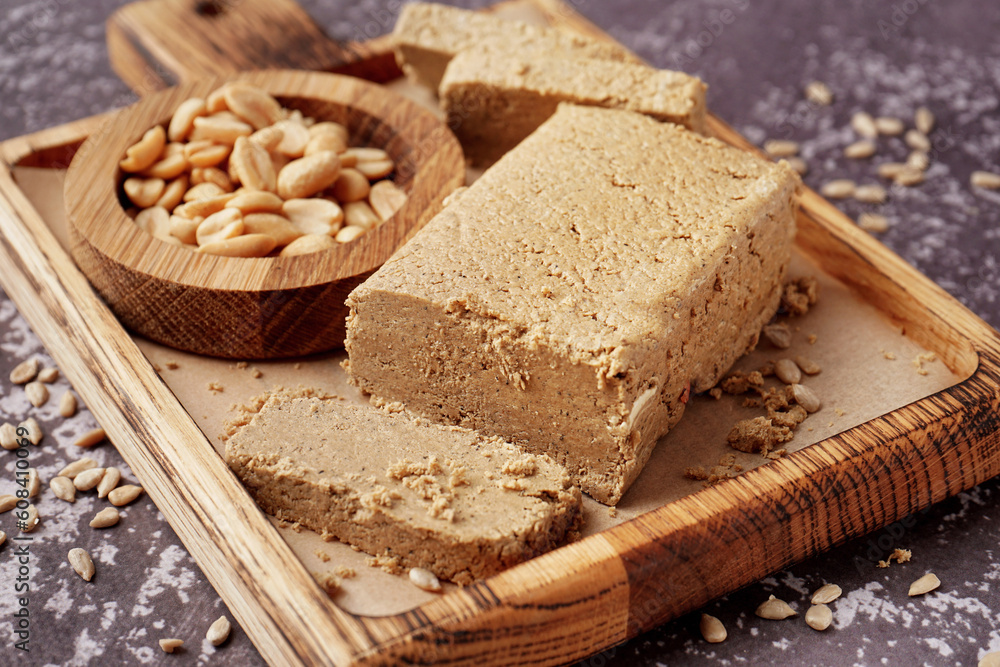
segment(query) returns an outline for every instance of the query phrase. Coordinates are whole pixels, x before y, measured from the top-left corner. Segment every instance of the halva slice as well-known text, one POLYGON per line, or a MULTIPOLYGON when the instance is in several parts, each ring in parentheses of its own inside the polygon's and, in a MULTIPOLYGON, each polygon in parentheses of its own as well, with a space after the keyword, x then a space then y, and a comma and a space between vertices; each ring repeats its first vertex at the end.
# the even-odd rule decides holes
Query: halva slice
POLYGON ((581 518, 581 496, 563 468, 544 456, 527 454, 497 437, 484 437, 464 428, 439 426, 399 411, 351 406, 333 397, 279 392, 260 399, 233 423, 225 445, 227 462, 265 512, 336 538, 383 559, 398 559, 399 566, 427 568, 439 577, 465 585, 559 546, 581 518))
POLYGON ((633 110, 659 120, 677 123, 697 132, 703 132, 705 127, 705 84, 697 78, 680 72, 656 69, 642 65, 604 60, 583 59, 546 54, 540 58, 530 54, 479 48, 461 52, 452 59, 446 70, 439 89, 441 104, 448 116, 448 124, 462 143, 467 158, 477 165, 485 165, 499 159, 550 117, 560 102, 633 110))
POLYGON ((584 491, 603 503, 615 504, 641 471, 658 439, 680 418, 690 392, 709 390, 736 359, 756 345, 761 328, 776 312, 791 253, 799 178, 785 163, 772 163, 712 139, 634 112, 563 104, 548 121, 488 170, 348 296, 347 367, 352 382, 384 403, 397 401, 426 418, 492 433, 561 462, 584 491))
POLYGON ((619 45, 515 20, 506 20, 486 13, 461 9, 433 3, 416 2, 404 5, 393 31, 392 37, 396 58, 404 72, 412 79, 436 91, 449 61, 456 53, 473 47, 492 46, 513 52, 528 50, 571 53, 579 57, 634 62, 640 62, 628 50, 619 45))

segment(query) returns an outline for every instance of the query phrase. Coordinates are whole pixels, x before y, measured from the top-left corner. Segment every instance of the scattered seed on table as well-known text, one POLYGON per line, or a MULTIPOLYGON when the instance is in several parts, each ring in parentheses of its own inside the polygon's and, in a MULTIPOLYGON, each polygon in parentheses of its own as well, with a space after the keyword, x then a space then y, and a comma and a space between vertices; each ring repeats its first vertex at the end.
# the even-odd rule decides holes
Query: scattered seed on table
POLYGON ((143 489, 141 486, 133 485, 124 485, 114 489, 108 494, 108 498, 112 505, 121 507, 128 504, 135 500, 142 493, 143 489))
POLYGON ((50 480, 50 488, 56 497, 67 502, 71 503, 75 502, 76 488, 72 480, 66 477, 57 476, 50 480))
POLYGON ((90 527, 97 528, 104 528, 116 525, 120 519, 120 512, 114 507, 107 507, 98 512, 93 519, 89 522, 90 527))
POLYGON ((847 179, 836 179, 826 183, 821 187, 820 192, 823 196, 833 199, 842 199, 850 197, 854 194, 855 189, 855 185, 854 181, 847 179))
POLYGON ((833 617, 832 610, 825 604, 821 604, 812 605, 807 611, 805 615, 805 621, 808 626, 817 631, 825 631, 832 623, 833 617))
POLYGON ((903 170, 907 168, 907 164, 896 162, 887 162, 878 165, 876 169, 879 177, 890 179, 895 179, 903 170))
POLYGON ((905 165, 908 167, 922 171, 925 171, 929 165, 929 154, 920 150, 913 150, 908 156, 905 165))
POLYGON ((819 398, 813 390, 806 386, 801 384, 793 384, 788 386, 790 386, 795 402, 804 408, 807 412, 812 413, 817 412, 821 407, 821 402, 819 398))
POLYGON ((165 638, 158 641, 159 645, 164 652, 169 653, 173 653, 177 649, 183 646, 183 640, 176 638, 165 638))
POLYGON ((40 370, 37 376, 38 381, 48 384, 56 382, 59 377, 59 369, 55 367, 48 367, 40 370))
POLYGON ((759 605, 755 612, 756 615, 762 618, 770 620, 782 620, 798 614, 786 602, 771 595, 769 599, 759 605))
POLYGON ((884 216, 877 214, 865 212, 861 214, 858 219, 858 226, 863 230, 875 233, 881 233, 887 231, 889 227, 888 219, 884 216))
POLYGON ((39 362, 37 358, 31 358, 18 364, 11 372, 9 378, 12 383, 22 385, 26 384, 34 380, 38 373, 39 369, 39 362))
POLYGON ((977 667, 1000 667, 1000 651, 992 652, 985 655, 979 660, 977 667))
POLYGON ((851 119, 851 127, 859 136, 869 139, 875 139, 878 135, 878 130, 876 126, 874 118, 869 113, 862 111, 854 113, 851 119))
POLYGON ((897 184, 909 187, 921 184, 925 179, 925 175, 923 171, 905 165, 904 168, 895 176, 894 180, 897 184))
POLYGON ((866 185, 858 186, 855 190, 853 195, 855 200, 865 203, 869 203, 880 204, 885 202, 887 195, 886 191, 882 186, 875 184, 868 184, 866 185))
POLYGON ((816 375, 820 373, 822 369, 821 369, 820 365, 811 359, 802 355, 797 355, 793 358, 795 362, 802 371, 804 373, 808 375, 816 375))
POLYGON ((708 643, 721 643, 727 638, 728 634, 726 629, 722 622, 716 617, 703 613, 700 622, 700 630, 703 637, 708 643))
POLYGON ((68 554, 68 559, 75 572, 86 581, 90 582, 95 573, 95 567, 90 555, 87 551, 81 548, 72 548, 68 554))
POLYGON ((23 428, 27 430, 27 434, 26 436, 33 445, 38 445, 43 439, 44 435, 40 425, 34 417, 30 417, 20 423, 18 428, 23 428))
POLYGON ((904 137, 905 143, 912 149, 927 152, 931 151, 931 144, 929 138, 922 132, 918 130, 912 129, 907 131, 904 137))
POLYGON ((231 631, 231 623, 225 615, 219 617, 216 621, 212 623, 207 632, 206 637, 213 646, 218 646, 225 642, 229 636, 231 631))
POLYGON ((972 186, 990 190, 1000 189, 1000 174, 986 171, 975 171, 971 174, 970 181, 972 186))
POLYGON ((932 573, 928 573, 912 583, 909 588, 908 595, 912 597, 926 594, 938 588, 941 583, 938 577, 932 573))
POLYGON ((100 443, 106 439, 106 434, 103 428, 96 428, 84 434, 74 442, 74 446, 81 448, 87 448, 92 447, 100 443))
POLYGON ((9 423, 4 423, 0 428, 0 445, 3 449, 11 451, 19 448, 18 437, 14 425, 9 423))
POLYGON ((864 139, 857 141, 845 147, 844 152, 845 157, 852 159, 863 159, 868 158, 875 154, 877 147, 873 141, 864 139))
POLYGON ((110 492, 116 488, 121 478, 121 471, 115 467, 107 467, 97 486, 98 498, 106 498, 110 492))
POLYGON ((60 398, 58 410, 60 415, 65 418, 69 418, 75 415, 77 407, 77 402, 74 394, 68 389, 60 398))
POLYGON ((790 359, 784 358, 779 360, 775 364, 775 374, 784 383, 790 385, 799 383, 803 377, 800 369, 795 362, 790 359))
POLYGON ((770 156, 774 158, 785 158, 795 156, 799 151, 799 145, 796 141, 772 139, 765 141, 763 147, 764 151, 770 156))
POLYGON ((922 106, 915 111, 914 118, 914 123, 917 130, 928 136, 933 130, 935 123, 935 117, 931 110, 922 106))
POLYGON ((435 574, 423 568, 415 567, 410 569, 409 576, 411 583, 425 591, 439 592, 443 589, 435 574))
POLYGON ((37 509, 33 504, 29 504, 27 509, 28 517, 22 522, 19 521, 18 526, 23 533, 31 532, 37 527, 40 521, 39 513, 37 509))
POLYGON ((95 488, 100 482, 105 473, 105 468, 93 468, 81 472, 73 478, 74 487, 79 491, 88 491, 95 488))
POLYGON ((25 394, 32 405, 37 408, 42 407, 47 401, 49 397, 49 391, 45 384, 39 381, 35 380, 25 384, 25 394))
POLYGON ((786 324, 782 323, 766 324, 762 330, 764 335, 772 345, 779 349, 787 349, 791 346, 792 338, 792 332, 786 324))
POLYGON ((804 95, 806 99, 820 106, 829 106, 833 101, 834 97, 832 92, 826 84, 817 80, 809 83, 804 90, 804 95))
POLYGON ((0 513, 4 513, 9 511, 13 509, 16 505, 18 499, 13 495, 8 494, 6 495, 0 495, 0 513))
POLYGON ((810 602, 814 605, 823 604, 828 604, 839 598, 842 594, 842 589, 839 585, 833 584, 826 584, 814 592, 810 602))
POLYGON ((786 159, 788 166, 801 176, 805 175, 808 171, 808 165, 802 157, 793 156, 786 159))
POLYGON ((880 134, 891 136, 897 136, 903 133, 905 126, 902 120, 894 117, 879 117, 874 120, 875 127, 880 134))
POLYGON ((76 477, 80 473, 86 470, 98 467, 97 463, 94 459, 88 458, 82 458, 67 465, 57 473, 58 475, 72 479, 76 477))
POLYGON ((1 530, 0 531, 0 546, 2 546, 5 542, 7 537, 5 532, 1 530))
POLYGON ((27 482, 28 498, 33 498, 37 496, 41 489, 41 480, 36 468, 28 468, 27 473, 27 482))

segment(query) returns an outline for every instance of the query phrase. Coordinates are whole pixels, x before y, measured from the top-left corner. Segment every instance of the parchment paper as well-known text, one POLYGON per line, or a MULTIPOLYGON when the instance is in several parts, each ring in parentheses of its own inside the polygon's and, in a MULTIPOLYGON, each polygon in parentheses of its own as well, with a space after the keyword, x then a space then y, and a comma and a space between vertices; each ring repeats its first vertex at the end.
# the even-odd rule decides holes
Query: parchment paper
MULTIPOLYGON (((801 424, 793 440, 782 447, 795 451, 957 383, 961 379, 938 361, 922 363, 926 375, 920 374, 914 360, 927 351, 902 334, 899 328, 837 281, 819 271, 807 257, 795 255, 791 277, 813 275, 821 282, 821 301, 805 316, 787 320, 795 332, 792 349, 779 351, 764 340, 755 352, 740 360, 734 368, 747 371, 757 369, 767 361, 803 354, 820 364, 822 372, 803 381, 820 395, 824 407, 801 424)), ((183 353, 138 337, 136 342, 218 451, 225 451, 220 436, 234 406, 275 387, 310 386, 337 394, 357 404, 368 406, 366 398, 348 384, 340 363, 347 355, 338 352, 294 360, 240 364, 183 353), (214 383, 223 389, 216 392, 208 387, 214 383)), ((736 421, 764 414, 763 408, 743 408, 743 397, 725 396, 719 401, 705 395, 693 396, 679 425, 660 441, 644 471, 614 511, 586 497, 584 535, 593 534, 701 489, 702 482, 686 479, 682 473, 690 466, 713 467, 725 454, 733 454, 745 471, 770 462, 758 455, 737 452, 726 445, 726 436, 736 421)), ((411 585, 405 576, 393 576, 365 564, 366 556, 339 542, 325 542, 315 533, 277 525, 279 531, 310 571, 319 574, 345 565, 356 570, 356 576, 344 580, 334 599, 346 611, 370 615, 393 614, 408 610, 433 597, 411 585)), ((14 177, 64 246, 68 248, 61 171, 18 167, 14 177)), ((436 111, 436 102, 430 92, 400 80, 389 86, 436 111)), ((535 20, 539 17, 520 14, 518 18, 535 20)), ((469 170, 469 183, 479 175, 469 170)))

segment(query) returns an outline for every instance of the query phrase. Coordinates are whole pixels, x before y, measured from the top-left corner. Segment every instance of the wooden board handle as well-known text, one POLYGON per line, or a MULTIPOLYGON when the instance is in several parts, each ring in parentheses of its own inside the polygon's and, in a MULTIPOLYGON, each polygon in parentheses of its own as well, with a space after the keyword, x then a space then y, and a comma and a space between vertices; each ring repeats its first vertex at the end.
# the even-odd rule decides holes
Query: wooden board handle
POLYGON ((328 71, 359 76, 375 82, 383 82, 399 76, 400 72, 391 53, 373 47, 373 42, 337 44, 292 0, 143 0, 123 6, 107 20, 107 40, 110 60, 114 70, 137 94, 143 95, 189 80, 244 71, 277 68, 328 71))

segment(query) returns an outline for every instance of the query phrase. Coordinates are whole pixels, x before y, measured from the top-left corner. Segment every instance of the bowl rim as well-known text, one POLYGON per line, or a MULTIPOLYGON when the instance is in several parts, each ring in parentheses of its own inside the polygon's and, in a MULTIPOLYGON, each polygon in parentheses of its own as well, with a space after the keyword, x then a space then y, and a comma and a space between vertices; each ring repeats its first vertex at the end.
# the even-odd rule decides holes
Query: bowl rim
POLYGON ((302 288, 352 278, 378 268, 430 218, 432 205, 464 181, 465 165, 462 150, 445 123, 419 104, 385 87, 351 76, 294 70, 263 70, 195 80, 150 95, 117 113, 83 143, 68 169, 64 189, 67 217, 72 229, 99 253, 134 272, 194 288, 230 291, 269 291, 302 288), (399 137, 410 149, 406 167, 413 172, 403 207, 380 226, 351 243, 314 253, 287 257, 235 258, 203 254, 159 240, 136 226, 120 204, 118 194, 121 173, 118 163, 127 150, 152 126, 166 123, 180 103, 191 97, 204 97, 225 83, 238 80, 257 85, 278 98, 311 100, 342 105, 374 118, 391 129, 393 139, 399 137))

